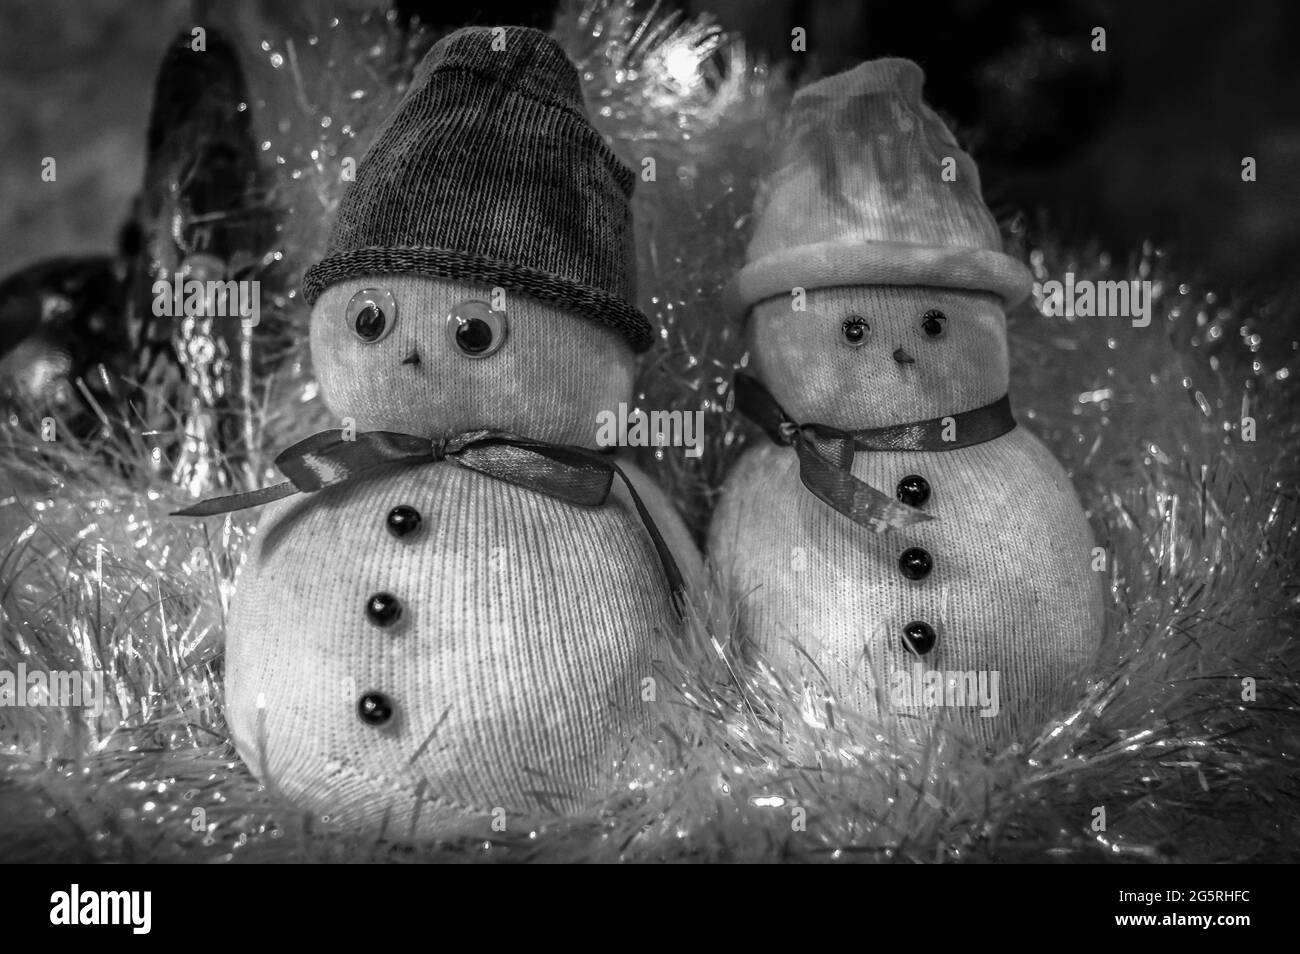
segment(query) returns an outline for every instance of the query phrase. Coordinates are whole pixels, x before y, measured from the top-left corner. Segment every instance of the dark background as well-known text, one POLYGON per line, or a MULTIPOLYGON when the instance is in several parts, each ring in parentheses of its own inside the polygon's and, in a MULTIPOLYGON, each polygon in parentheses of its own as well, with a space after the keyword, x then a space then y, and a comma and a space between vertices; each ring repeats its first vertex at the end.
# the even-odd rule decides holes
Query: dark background
MULTIPOLYGON (((838 71, 874 55, 903 55, 917 60, 928 74, 927 96, 950 119, 981 164, 989 203, 1005 218, 1023 209, 1030 225, 1082 244, 1092 238, 1120 257, 1152 238, 1176 254, 1183 267, 1227 289, 1296 288, 1300 278, 1300 4, 1279 0, 1144 2, 973 0, 927 3, 766 0, 678 0, 676 7, 688 15, 709 13, 798 78, 838 71), (791 56, 788 39, 794 25, 808 30, 808 53, 791 56), (1242 157, 1258 160, 1258 182, 1241 182, 1242 157), (1107 30, 1107 53, 1090 51, 1091 29, 1107 30)), ((0 7, 0 275, 53 254, 109 251, 143 175, 144 136, 154 73, 167 43, 177 31, 214 7, 219 21, 255 38, 289 14, 270 2, 192 3, 179 0, 11 0, 0 7), (40 160, 48 154, 59 158, 59 188, 39 182, 40 160)), ((442 28, 473 22, 548 25, 553 12, 547 3, 398 0, 398 9, 442 28)), ((342 7, 381 7, 382 3, 350 2, 342 7)))

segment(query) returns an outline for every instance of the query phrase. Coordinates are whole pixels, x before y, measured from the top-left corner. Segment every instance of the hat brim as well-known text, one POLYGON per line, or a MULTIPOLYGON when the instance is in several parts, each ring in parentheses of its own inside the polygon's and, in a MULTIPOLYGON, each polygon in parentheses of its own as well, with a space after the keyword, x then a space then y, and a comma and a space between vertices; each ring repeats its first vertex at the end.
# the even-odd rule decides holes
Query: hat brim
POLYGON ((745 311, 760 301, 780 295, 790 295, 793 288, 813 289, 853 285, 912 285, 991 292, 1002 297, 1008 309, 1025 300, 1032 288, 1032 273, 1018 260, 1002 252, 975 248, 930 246, 916 243, 890 242, 823 242, 787 249, 745 264, 726 290, 726 307, 733 312, 745 311))
POLYGON ((623 336, 637 354, 646 350, 654 343, 653 327, 643 313, 629 302, 558 276, 528 267, 435 247, 376 248, 368 247, 339 253, 325 258, 308 269, 302 280, 303 297, 309 306, 313 306, 325 289, 334 284, 367 275, 404 273, 502 287, 566 309, 611 328, 623 336))

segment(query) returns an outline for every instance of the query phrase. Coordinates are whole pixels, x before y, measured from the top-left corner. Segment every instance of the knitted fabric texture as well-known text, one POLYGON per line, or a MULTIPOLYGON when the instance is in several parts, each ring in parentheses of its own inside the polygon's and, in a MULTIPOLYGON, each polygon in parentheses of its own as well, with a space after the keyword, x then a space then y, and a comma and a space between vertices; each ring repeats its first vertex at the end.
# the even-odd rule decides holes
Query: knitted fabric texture
MULTIPOLYGON (((654 716, 641 694, 658 649, 680 625, 654 548, 620 483, 604 506, 586 509, 445 463, 410 468, 268 505, 237 583, 226 648, 228 717, 240 754, 259 778, 300 806, 355 828, 418 836, 446 832, 500 807, 514 817, 574 810, 599 793, 610 753, 654 716), (383 693, 395 713, 383 726, 359 719, 358 701, 368 693, 383 693), (378 626, 365 612, 371 595, 395 596, 402 611, 392 626, 378 626), (422 519, 416 532, 400 537, 387 530, 387 515, 400 504, 417 509, 422 519)), ((315 302, 311 328, 312 359, 329 409, 361 430, 382 429, 440 437, 479 427, 499 427, 544 440, 594 447, 598 413, 631 399, 634 360, 630 347, 615 331, 525 294, 508 294, 503 305, 505 340, 489 358, 471 358, 458 351, 446 331, 447 316, 459 302, 492 299, 489 286, 407 274, 378 274, 336 282, 315 302), (362 287, 386 290, 396 305, 378 341, 362 341, 348 322, 348 302, 362 287)), ((692 589, 701 586, 702 560, 671 502, 642 472, 622 462, 692 589)))
POLYGON ((1027 295, 1033 278, 1022 263, 1003 253, 998 226, 982 200, 978 169, 936 114, 920 98, 924 77, 917 64, 901 59, 881 59, 809 85, 795 94, 787 120, 780 159, 761 189, 756 206, 756 223, 743 267, 730 289, 730 306, 743 310, 770 296, 789 295, 793 287, 818 288, 860 284, 925 285, 995 292, 1011 307, 1027 295))
POLYGON ((885 535, 866 532, 812 496, 801 484, 793 451, 768 444, 747 452, 729 478, 710 532, 710 555, 740 600, 740 626, 769 657, 821 683, 802 646, 825 676, 825 684, 845 703, 866 712, 890 716, 902 731, 920 736, 926 725, 950 719, 977 742, 996 745, 1029 735, 1070 698, 1071 680, 1090 660, 1102 631, 1101 582, 1088 564, 1093 537, 1067 477, 1050 453, 1022 426, 991 442, 948 452, 871 452, 856 455, 853 475, 891 493, 906 476, 919 475, 928 480, 932 496, 923 509, 939 519, 885 535), (996 711, 976 703, 932 708, 891 698, 891 690, 919 664, 924 671, 998 674, 996 711), (938 634, 936 648, 921 658, 903 648, 903 628, 913 621, 927 622, 938 634), (933 569, 923 580, 909 580, 900 571, 900 554, 912 547, 924 548, 933 557, 933 569))
POLYGON ((554 305, 519 294, 507 294, 505 301, 505 344, 487 359, 468 359, 447 338, 447 316, 456 304, 470 300, 492 301, 491 287, 403 275, 378 275, 334 284, 316 301, 310 331, 314 369, 327 405, 339 417, 351 417, 358 430, 389 430, 432 437, 449 436, 480 427, 494 427, 548 442, 595 447, 598 413, 631 398, 636 361, 627 343, 609 327, 582 320, 554 305), (391 291, 398 308, 392 328, 383 339, 370 344, 359 339, 349 324, 347 306, 353 294, 364 287, 391 291))
MULTIPOLYGON (((978 742, 993 744, 1017 738, 1042 722, 1069 693, 1071 677, 1089 660, 1102 634, 1103 612, 1101 578, 1091 567, 1093 535, 1067 476, 1054 458, 1022 424, 999 438, 962 449, 924 452, 858 451, 851 473, 893 497, 906 477, 921 477, 930 497, 919 506, 938 519, 878 536, 858 526, 813 496, 801 483, 794 451, 765 442, 746 452, 727 479, 710 530, 709 553, 730 593, 739 601, 739 626, 759 650, 820 681, 798 645, 816 662, 832 692, 851 706, 891 717, 902 731, 920 733, 926 724, 950 718, 978 742), (962 672, 999 680, 996 714, 973 704, 931 708, 891 698, 891 690, 919 664, 924 672, 962 672), (939 637, 934 649, 920 658, 907 652, 902 641, 905 626, 924 621, 939 637), (925 550, 933 566, 917 580, 903 574, 902 554, 913 547, 925 550)), ((940 417, 986 405, 1008 392, 1005 315, 995 295, 920 287, 858 286, 809 291, 806 311, 791 319, 788 301, 770 300, 754 308, 748 337, 757 374, 795 420, 854 430, 940 417), (867 315, 871 327, 857 348, 843 338, 844 318, 867 315), (926 334, 923 315, 943 314, 941 335, 926 334)))
POLYGON ((654 715, 641 696, 641 680, 653 677, 655 650, 677 626, 655 554, 635 513, 618 500, 599 508, 582 508, 444 463, 396 471, 388 476, 273 504, 266 510, 239 582, 226 657, 228 717, 240 754, 264 782, 310 811, 358 828, 376 829, 386 822, 395 835, 439 831, 455 817, 505 809, 512 816, 572 810, 594 795, 609 753, 654 715), (367 693, 381 693, 392 703, 392 719, 380 726, 358 719, 358 700, 367 693), (379 626, 367 615, 368 599, 379 592, 393 595, 402 607, 396 623, 379 626), (386 530, 386 516, 399 504, 415 508, 423 518, 416 532, 398 537, 386 530))
POLYGON ((753 368, 788 414, 796 421, 820 423, 850 431, 943 417, 985 406, 1007 393, 1009 377, 1005 313, 995 295, 946 289, 867 285, 808 291, 805 311, 792 313, 789 298, 772 298, 753 307, 747 329, 753 368), (865 344, 856 348, 845 344, 842 324, 849 316, 864 316, 869 323, 865 344), (945 315, 943 336, 935 340, 923 328, 923 315, 933 309, 945 315), (900 348, 915 362, 901 365, 893 355, 900 348))
POLYGON ((329 285, 357 276, 404 272, 501 287, 534 296, 617 330, 639 352, 653 343, 651 325, 635 306, 635 262, 630 200, 636 176, 609 149, 587 118, 576 69, 555 42, 540 31, 519 27, 462 29, 436 43, 418 69, 410 90, 358 165, 356 179, 342 199, 325 254, 303 277, 304 298, 312 305, 329 285))
MULTIPOLYGON (((450 342, 443 323, 426 316, 446 316, 455 304, 470 300, 490 300, 492 290, 483 286, 400 275, 350 280, 327 289, 312 311, 311 354, 324 401, 339 419, 350 418, 357 430, 384 430, 441 438, 480 428, 497 428, 547 442, 595 448, 599 415, 631 401, 636 362, 627 343, 610 328, 575 318, 556 306, 521 295, 506 296, 506 343, 488 359, 466 359, 450 342), (347 323, 347 305, 352 295, 363 287, 389 290, 398 306, 393 328, 381 341, 361 342, 347 323)), ((705 575, 701 556, 675 507, 656 483, 622 458, 618 464, 633 483, 672 552, 689 588, 699 587, 705 575)), ((621 485, 615 480, 615 495, 621 495, 621 485)))

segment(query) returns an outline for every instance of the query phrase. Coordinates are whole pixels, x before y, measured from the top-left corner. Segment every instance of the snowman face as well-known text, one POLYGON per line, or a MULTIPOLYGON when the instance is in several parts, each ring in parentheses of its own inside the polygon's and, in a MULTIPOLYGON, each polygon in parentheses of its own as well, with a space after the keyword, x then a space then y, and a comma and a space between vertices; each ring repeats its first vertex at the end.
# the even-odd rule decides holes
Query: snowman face
POLYGON ((1008 365, 1004 312, 1001 299, 991 294, 915 286, 846 286, 807 291, 805 311, 793 311, 791 295, 768 299, 753 307, 749 324, 749 344, 757 372, 787 412, 797 421, 821 423, 845 429, 862 429, 944 416, 979 407, 999 399, 1008 389, 1008 365))
POLYGON ((445 436, 480 427, 499 428, 542 440, 594 446, 598 413, 630 398, 635 362, 631 349, 615 331, 562 309, 515 292, 480 285, 406 275, 378 275, 337 283, 323 293, 312 310, 310 351, 327 406, 340 418, 351 417, 358 430, 390 430, 426 436, 445 436))

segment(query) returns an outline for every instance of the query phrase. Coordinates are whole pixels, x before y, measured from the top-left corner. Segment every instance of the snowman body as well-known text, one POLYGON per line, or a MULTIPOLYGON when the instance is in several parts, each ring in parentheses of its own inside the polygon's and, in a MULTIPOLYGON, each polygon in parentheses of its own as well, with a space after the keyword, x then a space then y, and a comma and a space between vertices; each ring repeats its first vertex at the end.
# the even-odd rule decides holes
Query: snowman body
MULTIPOLYGON (((238 579, 227 643, 227 702, 230 726, 240 754, 261 780, 296 803, 345 825, 403 836, 442 832, 485 816, 516 818, 570 811, 594 798, 618 755, 654 718, 654 659, 680 626, 662 564, 627 492, 617 480, 606 503, 588 508, 447 461, 387 468, 376 475, 268 505, 238 579)), ((598 411, 627 399, 634 365, 631 352, 615 332, 524 295, 511 295, 506 309, 489 315, 491 289, 465 283, 389 274, 345 281, 326 290, 313 310, 312 351, 326 402, 344 425, 438 437, 486 426, 557 443, 594 445, 598 411), (484 323, 471 335, 456 336, 458 316, 484 323)), ((683 525, 662 493, 635 467, 620 465, 655 518, 684 575, 697 582, 704 569, 683 525)))
POLYGON ((654 650, 676 627, 654 551, 634 511, 617 499, 597 509, 578 506, 443 462, 395 471, 362 483, 283 501, 268 507, 240 580, 227 655, 230 724, 242 758, 265 780, 304 807, 349 826, 377 829, 386 823, 393 834, 446 825, 453 816, 569 811, 583 803, 628 738, 651 721, 652 708, 643 698, 643 680, 652 679, 654 650), (369 610, 377 593, 392 597, 401 610, 393 621, 381 624, 369 610), (387 720, 360 711, 367 698, 389 708, 387 720))
POLYGON ((835 695, 859 711, 880 713, 882 705, 909 729, 947 713, 968 736, 988 744, 1029 731, 1091 657, 1097 638, 1097 581, 1090 569, 1092 535, 1064 470, 1036 438, 1020 427, 990 442, 947 452, 859 452, 852 468, 854 476, 882 489, 910 488, 909 477, 925 480, 931 494, 923 509, 938 519, 882 535, 864 530, 814 497, 800 481, 794 451, 773 444, 748 450, 727 480, 711 539, 712 552, 726 554, 725 574, 739 594, 741 625, 787 672, 805 667, 801 646, 816 660, 835 695), (917 666, 924 672, 998 673, 996 697, 959 706, 929 706, 915 691, 917 666), (904 627, 916 621, 929 623, 937 633, 935 648, 920 657, 905 646, 904 627), (923 548, 934 564, 924 579, 911 580, 899 568, 903 552, 923 548))
MULTIPOLYGON (((879 534, 858 525, 816 497, 802 484, 794 450, 767 442, 746 451, 727 479, 710 531, 710 553, 739 606, 741 631, 786 672, 814 679, 857 710, 888 717, 914 738, 936 721, 946 721, 977 742, 994 745, 1032 730, 1067 696, 1073 676, 1090 660, 1101 631, 1101 581, 1092 568, 1093 536, 1067 475, 1049 451, 1021 425, 989 441, 949 450, 857 451, 852 475, 935 519, 879 534), (908 626, 927 625, 934 639, 909 638, 908 626)), ((943 417, 985 406, 1007 392, 1005 315, 994 296, 931 288, 845 287, 808 292, 808 312, 791 316, 788 300, 759 303, 751 317, 751 352, 761 379, 794 420, 859 430, 943 417)))

